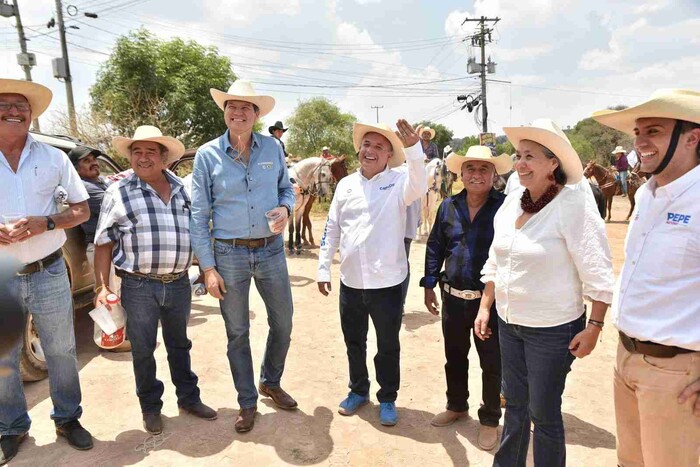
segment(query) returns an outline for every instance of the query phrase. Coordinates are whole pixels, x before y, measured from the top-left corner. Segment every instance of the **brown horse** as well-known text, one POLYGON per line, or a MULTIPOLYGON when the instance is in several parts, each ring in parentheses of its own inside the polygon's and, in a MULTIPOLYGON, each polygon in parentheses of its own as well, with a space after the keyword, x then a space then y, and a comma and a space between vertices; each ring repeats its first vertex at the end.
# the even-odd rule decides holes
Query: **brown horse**
MULTIPOLYGON (((607 221, 611 221, 611 211, 613 198, 617 190, 617 183, 615 177, 610 170, 604 168, 591 160, 587 164, 584 170, 584 175, 586 178, 595 177, 606 201, 607 211, 607 221)), ((635 205, 635 201, 634 196, 637 190, 645 181, 635 173, 633 172, 628 179, 628 198, 630 202, 630 209, 626 219, 629 220, 634 209, 635 205)))
MULTIPOLYGON (((316 198, 315 196, 311 196, 305 208, 302 219, 302 227, 301 238, 305 245, 315 246, 315 242, 313 237, 311 220, 310 219, 310 212, 316 198), (308 241, 306 234, 308 230, 308 241)), ((337 157, 332 163, 330 167, 333 179, 336 185, 342 178, 348 175, 348 171, 346 163, 346 156, 337 157)))

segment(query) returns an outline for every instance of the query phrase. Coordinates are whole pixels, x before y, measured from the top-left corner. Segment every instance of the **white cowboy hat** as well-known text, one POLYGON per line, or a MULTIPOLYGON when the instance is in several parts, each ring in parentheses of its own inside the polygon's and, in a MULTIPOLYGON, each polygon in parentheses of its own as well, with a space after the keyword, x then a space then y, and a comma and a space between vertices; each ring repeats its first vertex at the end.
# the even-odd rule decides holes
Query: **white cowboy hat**
POLYGON ((464 162, 471 161, 481 161, 488 162, 494 165, 497 174, 501 175, 509 172, 512 168, 512 162, 507 154, 503 154, 497 157, 493 157, 490 147, 476 145, 469 148, 465 156, 454 153, 448 156, 445 162, 448 169, 457 175, 461 175, 461 169, 464 162))
POLYGON ((403 143, 391 128, 387 125, 382 123, 374 124, 353 123, 353 142, 355 150, 359 152, 365 134, 372 132, 377 133, 387 138, 391 144, 393 153, 391 158, 388 161, 388 165, 391 169, 400 166, 405 160, 405 154, 403 150, 403 143))
POLYGON ((443 150, 443 154, 448 154, 452 152, 452 149, 450 145, 446 145, 443 150))
POLYGON ((24 96, 27 100, 31 107, 31 112, 32 118, 38 118, 48 107, 52 99, 52 91, 48 88, 40 84, 30 81, 10 79, 0 79, 0 94, 19 94, 24 96))
POLYGON ((612 154, 616 154, 621 153, 626 154, 627 152, 622 146, 618 146, 610 153, 612 154))
POLYGON ((654 92, 646 102, 620 111, 602 110, 593 113, 592 118, 602 124, 634 136, 635 121, 640 118, 665 118, 688 121, 700 124, 700 92, 690 90, 672 89, 661 89, 654 92))
POLYGON ((133 138, 129 138, 118 136, 112 138, 112 144, 118 153, 123 156, 129 158, 130 156, 130 148, 133 143, 137 141, 149 141, 158 143, 166 147, 168 151, 168 158, 167 163, 168 165, 181 158, 185 151, 185 147, 180 141, 173 137, 163 136, 161 130, 154 126, 146 125, 138 127, 135 131, 133 138))
POLYGON ((581 180, 583 173, 582 163, 576 151, 571 144, 568 138, 558 125, 550 119, 545 119, 534 120, 530 126, 516 127, 504 127, 503 129, 508 139, 516 150, 521 140, 529 140, 540 144, 548 149, 557 156, 561 164, 561 168, 567 177, 567 184, 572 184, 577 183, 581 180))
POLYGON ((229 88, 227 93, 214 88, 210 88, 210 94, 221 110, 224 110, 225 102, 229 100, 235 100, 247 102, 254 104, 259 108, 259 113, 258 117, 262 117, 268 114, 275 107, 275 100, 272 96, 260 95, 256 93, 250 81, 242 80, 238 79, 229 88))
POLYGON ((322 149, 322 151, 326 151, 330 149, 329 148, 328 146, 324 146, 322 149))
POLYGON ((434 129, 431 128, 426 126, 421 129, 421 132, 419 136, 421 136, 422 138, 423 133, 428 132, 430 133, 430 140, 434 139, 436 133, 434 129))

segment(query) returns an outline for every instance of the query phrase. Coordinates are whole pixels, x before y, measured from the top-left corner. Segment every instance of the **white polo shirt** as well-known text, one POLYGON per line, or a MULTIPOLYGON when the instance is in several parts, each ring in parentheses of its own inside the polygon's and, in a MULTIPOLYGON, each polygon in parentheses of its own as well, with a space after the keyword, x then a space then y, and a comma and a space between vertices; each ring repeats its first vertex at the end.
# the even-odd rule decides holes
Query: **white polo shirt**
MULTIPOLYGON (((24 216, 48 216, 59 212, 56 197, 57 187, 62 187, 67 194, 67 202, 72 204, 87 200, 89 196, 75 169, 65 153, 58 149, 37 141, 29 134, 20 158, 16 174, 11 168, 3 153, 0 159, 0 184, 2 196, 0 196, 0 215, 22 214, 24 216)), ((0 254, 8 254, 24 264, 29 264, 45 257, 62 247, 66 239, 65 230, 57 229, 8 246, 0 246, 0 254)))
POLYGON ((349 287, 359 289, 376 289, 394 286, 402 282, 407 274, 407 264, 404 242, 407 206, 420 198, 427 189, 427 179, 424 168, 423 153, 419 143, 405 150, 408 168, 387 169, 368 180, 358 171, 344 178, 338 184, 330 208, 320 250, 317 278, 318 282, 331 282, 330 268, 335 251, 340 247, 340 278, 342 283, 349 287))
POLYGON ((639 188, 635 196, 636 206, 628 230, 625 246, 626 259, 615 292, 612 313, 612 321, 615 326, 629 336, 642 340, 700 351, 700 165, 662 188, 657 185, 654 177, 639 188))

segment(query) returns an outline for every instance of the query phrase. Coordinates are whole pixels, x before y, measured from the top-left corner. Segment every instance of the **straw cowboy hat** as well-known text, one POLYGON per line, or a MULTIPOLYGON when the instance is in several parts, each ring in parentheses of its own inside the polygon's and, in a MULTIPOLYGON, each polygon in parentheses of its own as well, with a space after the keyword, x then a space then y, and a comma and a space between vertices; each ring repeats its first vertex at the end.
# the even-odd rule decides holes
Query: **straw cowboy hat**
POLYGON ((582 163, 576 151, 571 144, 568 138, 558 125, 550 119, 536 119, 530 126, 516 127, 505 127, 503 129, 508 139, 515 148, 517 148, 521 140, 529 140, 540 144, 548 149, 556 155, 560 162, 561 168, 567 177, 567 184, 572 184, 577 183, 581 180, 583 173, 582 163))
POLYGON ((283 133, 287 131, 288 129, 289 128, 284 128, 282 121, 276 121, 274 125, 269 127, 268 130, 270 134, 272 134, 274 130, 281 130, 284 132, 283 133))
POLYGON ((436 134, 435 130, 427 126, 422 128, 420 136, 422 137, 423 133, 428 132, 430 133, 430 140, 434 139, 434 138, 436 134))
POLYGON ((592 118, 602 124, 634 136, 635 121, 640 118, 665 118, 688 121, 700 124, 700 92, 688 90, 674 89, 661 89, 654 92, 646 102, 620 111, 602 110, 593 113, 592 118))
POLYGON ((388 139, 392 147, 393 154, 388 161, 388 165, 391 169, 400 166, 405 160, 405 155, 403 149, 403 143, 391 128, 387 125, 382 123, 374 124, 353 123, 353 142, 355 150, 359 153, 364 136, 368 133, 372 132, 380 134, 388 139))
POLYGON ((503 154, 497 157, 493 157, 491 149, 485 146, 474 145, 469 148, 465 156, 454 153, 448 156, 445 162, 448 169, 455 174, 460 175, 463 163, 470 161, 481 161, 488 162, 494 165, 497 174, 502 175, 509 172, 512 168, 512 162, 507 154, 503 154))
POLYGON ((625 149, 621 146, 617 146, 611 153, 612 154, 616 154, 620 153, 625 154, 627 153, 625 149))
POLYGON ((443 154, 448 154, 452 152, 452 149, 450 145, 446 145, 443 149, 443 154))
POLYGON ((167 148, 168 152, 168 158, 167 163, 168 165, 181 158, 185 151, 185 147, 180 141, 173 137, 167 136, 163 136, 161 130, 154 126, 146 125, 138 127, 135 131, 133 138, 129 138, 118 136, 112 138, 112 144, 118 153, 126 158, 130 157, 130 148, 133 143, 139 141, 147 141, 159 143, 167 148))
POLYGON ((40 84, 24 80, 4 79, 0 79, 0 94, 19 94, 24 96, 27 100, 31 107, 31 112, 32 118, 38 118, 48 107, 52 99, 52 91, 48 88, 40 84))
POLYGON ((270 96, 260 95, 256 93, 250 81, 242 80, 236 80, 229 88, 227 93, 214 88, 210 88, 210 94, 221 110, 224 110, 225 101, 234 100, 248 102, 256 105, 259 109, 259 116, 260 118, 268 114, 275 107, 275 99, 270 96))

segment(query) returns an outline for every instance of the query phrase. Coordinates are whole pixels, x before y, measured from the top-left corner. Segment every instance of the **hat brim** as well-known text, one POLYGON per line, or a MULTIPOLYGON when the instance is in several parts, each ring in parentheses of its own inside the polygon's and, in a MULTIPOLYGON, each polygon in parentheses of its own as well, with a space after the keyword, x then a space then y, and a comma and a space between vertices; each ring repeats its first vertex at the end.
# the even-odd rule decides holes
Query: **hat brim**
POLYGON ((428 131, 429 132, 431 136, 430 135, 430 140, 434 139, 436 134, 436 131, 432 128, 428 130, 421 130, 421 134, 418 136, 421 136, 422 139, 422 134, 426 131, 428 131))
POLYGON ((353 123, 353 142, 355 151, 359 152, 361 147, 362 141, 366 134, 372 132, 377 133, 387 138, 392 146, 392 155, 389 159, 387 165, 391 168, 395 168, 401 166, 406 159, 402 142, 393 131, 371 125, 359 123, 353 123))
POLYGON ((448 156, 445 161, 448 170, 457 175, 461 175, 461 168, 464 163, 470 161, 476 161, 487 162, 493 164, 498 175, 503 175, 511 171, 513 164, 508 155, 502 155, 495 157, 469 157, 453 153, 448 156))
POLYGON ((607 109, 592 113, 592 118, 602 124, 627 134, 633 136, 637 118, 664 118, 687 121, 700 124, 700 94, 692 91, 676 90, 656 97, 636 106, 617 111, 607 109))
POLYGON ((561 168, 567 178, 567 184, 579 183, 583 175, 583 167, 580 159, 577 153, 570 143, 560 136, 550 131, 544 129, 533 127, 506 127, 502 129, 511 143, 517 150, 519 143, 523 140, 529 140, 540 144, 548 149, 556 155, 561 164, 561 168))
POLYGON ((217 104, 221 110, 224 110, 225 101, 234 100, 248 102, 257 106, 259 110, 259 119, 271 112, 275 105, 275 99, 270 96, 239 96, 230 94, 211 87, 210 92, 213 99, 217 104))
POLYGON ((49 106, 51 102, 53 94, 51 90, 45 86, 34 82, 10 79, 0 79, 0 94, 19 94, 24 96, 27 100, 31 107, 31 112, 32 118, 37 118, 44 113, 49 106))
POLYGON ((282 130, 284 134, 288 129, 289 128, 281 128, 272 126, 268 128, 268 132, 271 134, 276 130, 282 130))
POLYGON ((153 137, 134 139, 118 136, 112 138, 112 144, 118 154, 129 159, 130 155, 130 147, 134 142, 141 141, 148 141, 161 144, 168 149, 168 155, 167 166, 178 160, 184 155, 185 149, 184 144, 175 138, 167 136, 153 137))

